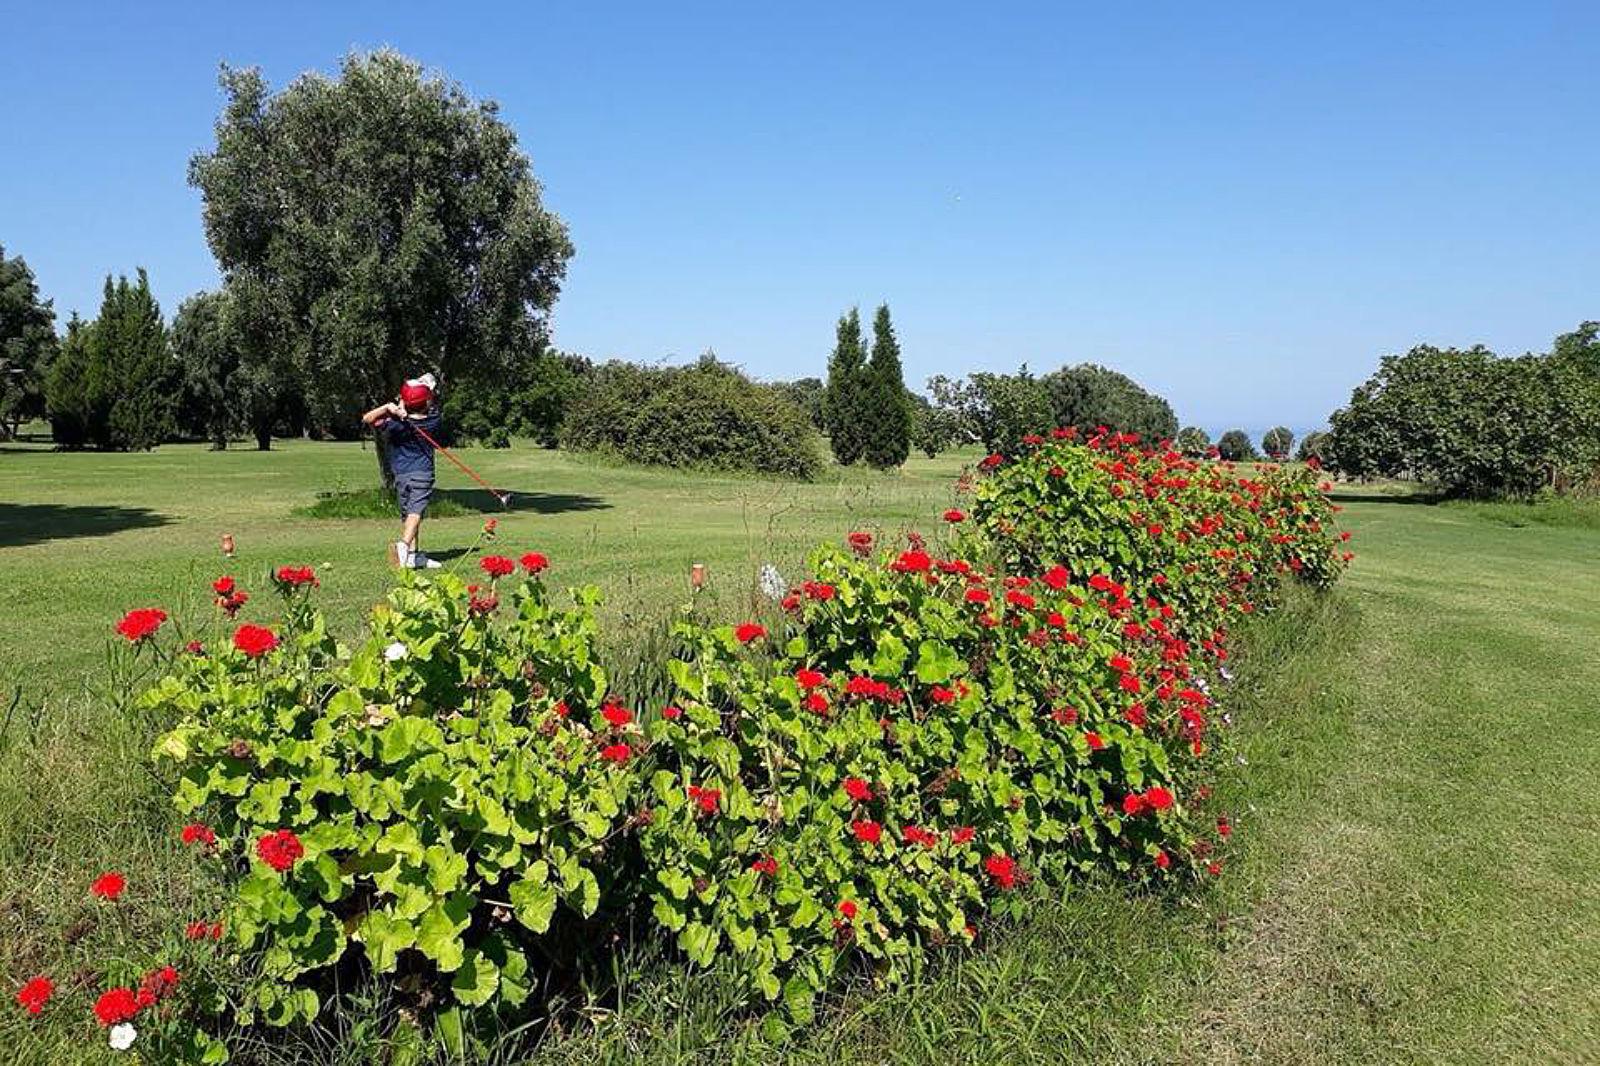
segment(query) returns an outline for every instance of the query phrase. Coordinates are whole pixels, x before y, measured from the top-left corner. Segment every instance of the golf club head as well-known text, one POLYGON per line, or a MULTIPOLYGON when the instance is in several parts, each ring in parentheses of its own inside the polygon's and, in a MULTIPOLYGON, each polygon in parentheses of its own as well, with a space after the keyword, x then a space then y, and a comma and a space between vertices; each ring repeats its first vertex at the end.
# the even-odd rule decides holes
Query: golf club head
POLYGON ((509 503, 512 498, 512 494, 508 492, 495 493, 503 509, 509 509, 509 503))

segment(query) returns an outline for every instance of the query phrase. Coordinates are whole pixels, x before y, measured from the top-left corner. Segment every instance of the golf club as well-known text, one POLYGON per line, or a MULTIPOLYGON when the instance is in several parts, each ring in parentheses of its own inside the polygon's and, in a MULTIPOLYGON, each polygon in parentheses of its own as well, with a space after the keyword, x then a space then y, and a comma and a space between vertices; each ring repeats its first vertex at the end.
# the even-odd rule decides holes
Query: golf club
POLYGON ((497 499, 504 510, 509 507, 510 493, 495 489, 469 466, 419 427, 412 425, 412 429, 437 451, 442 454, 497 499))

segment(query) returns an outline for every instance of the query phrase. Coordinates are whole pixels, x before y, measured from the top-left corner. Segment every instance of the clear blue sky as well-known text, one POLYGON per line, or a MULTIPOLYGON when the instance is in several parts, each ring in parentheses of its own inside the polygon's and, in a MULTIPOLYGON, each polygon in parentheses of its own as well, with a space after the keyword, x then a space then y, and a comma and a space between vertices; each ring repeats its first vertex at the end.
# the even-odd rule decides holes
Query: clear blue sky
POLYGON ((501 104, 579 249, 553 321, 558 345, 598 357, 687 358, 708 347, 762 377, 821 375, 839 311, 891 302, 914 387, 931 374, 1099 360, 1170 396, 1185 423, 1314 428, 1384 354, 1422 341, 1536 350, 1600 308, 1600 4, 1476 3, 1254 4, 1013 4, 304 4, 201 5, 44 3, 13 11, 0 38, 0 244, 26 257, 59 310, 94 314, 103 275, 146 266, 165 310, 216 280, 185 162, 212 139, 218 62, 260 66, 275 86, 308 69, 331 71, 346 50, 392 45, 501 104))

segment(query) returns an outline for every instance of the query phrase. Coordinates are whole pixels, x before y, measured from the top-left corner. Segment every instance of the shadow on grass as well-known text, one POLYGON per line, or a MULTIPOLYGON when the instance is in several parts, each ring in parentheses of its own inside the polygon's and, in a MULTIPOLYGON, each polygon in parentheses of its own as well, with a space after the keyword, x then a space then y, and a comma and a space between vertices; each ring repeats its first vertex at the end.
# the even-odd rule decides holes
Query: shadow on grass
POLYGON ((148 509, 116 506, 0 503, 0 547, 13 547, 53 540, 104 536, 130 529, 162 526, 172 521, 167 516, 148 509))
MULTIPOLYGON (((605 509, 611 505, 600 497, 578 494, 510 491, 505 505, 489 491, 474 489, 435 490, 427 513, 428 517, 443 518, 477 514, 494 515, 513 512, 548 514, 605 509)), ((302 517, 329 519, 397 519, 399 514, 394 498, 377 487, 354 491, 320 493, 314 503, 295 508, 293 514, 302 517)))
POLYGON ((1444 501, 1446 497, 1441 494, 1422 491, 1407 493, 1364 492, 1342 489, 1329 492, 1326 497, 1335 503, 1365 503, 1415 505, 1435 505, 1444 501))

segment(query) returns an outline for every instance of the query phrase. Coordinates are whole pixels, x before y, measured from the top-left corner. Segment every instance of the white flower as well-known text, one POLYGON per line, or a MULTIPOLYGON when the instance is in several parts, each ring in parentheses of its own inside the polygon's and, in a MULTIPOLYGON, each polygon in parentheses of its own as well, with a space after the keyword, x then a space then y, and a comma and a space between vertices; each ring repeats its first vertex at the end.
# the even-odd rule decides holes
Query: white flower
POLYGON ((406 645, 396 640, 384 649, 384 656, 387 661, 393 662, 405 657, 408 652, 406 645))
POLYGON ((133 1025, 128 1023, 122 1023, 112 1027, 109 1032, 109 1044, 112 1049, 120 1051, 126 1050, 131 1047, 137 1035, 137 1031, 133 1025))
POLYGON ((762 566, 759 575, 758 581, 760 589, 767 598, 773 601, 779 601, 784 597, 787 591, 787 584, 774 565, 767 563, 762 566))

